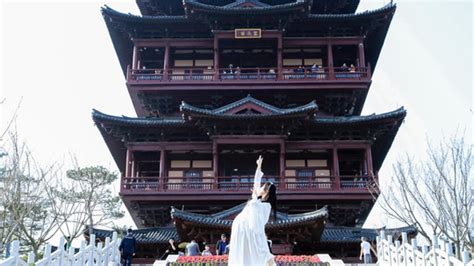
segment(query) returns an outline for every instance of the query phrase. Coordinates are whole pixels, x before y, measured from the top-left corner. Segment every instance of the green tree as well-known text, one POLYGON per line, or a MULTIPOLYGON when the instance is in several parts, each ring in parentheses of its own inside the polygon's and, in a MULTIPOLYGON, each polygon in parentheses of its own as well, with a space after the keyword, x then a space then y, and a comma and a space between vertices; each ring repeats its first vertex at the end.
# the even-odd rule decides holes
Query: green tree
POLYGON ((113 182, 118 179, 117 175, 106 168, 101 166, 95 166, 83 168, 79 167, 67 171, 66 175, 72 182, 73 186, 64 195, 69 200, 79 203, 83 206, 86 219, 85 225, 88 225, 89 234, 92 234, 93 227, 99 225, 107 225, 111 223, 113 219, 121 218, 125 215, 121 208, 121 199, 117 196, 113 196, 110 187, 113 182))

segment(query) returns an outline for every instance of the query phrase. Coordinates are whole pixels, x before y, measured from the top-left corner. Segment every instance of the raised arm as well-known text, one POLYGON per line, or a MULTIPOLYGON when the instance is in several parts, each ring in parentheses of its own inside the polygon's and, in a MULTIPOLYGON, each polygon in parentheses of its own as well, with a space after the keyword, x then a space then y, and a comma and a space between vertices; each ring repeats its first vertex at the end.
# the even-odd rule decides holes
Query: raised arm
POLYGON ((257 166, 256 172, 254 178, 254 182, 253 189, 252 198, 257 198, 260 189, 262 176, 263 176, 263 172, 261 170, 262 163, 263 161, 263 157, 260 155, 256 162, 257 166))

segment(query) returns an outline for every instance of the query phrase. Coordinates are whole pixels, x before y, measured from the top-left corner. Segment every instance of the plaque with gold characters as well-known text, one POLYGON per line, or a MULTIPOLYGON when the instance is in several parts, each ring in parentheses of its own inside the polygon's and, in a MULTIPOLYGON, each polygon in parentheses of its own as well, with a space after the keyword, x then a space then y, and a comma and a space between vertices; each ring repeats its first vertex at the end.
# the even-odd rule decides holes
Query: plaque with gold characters
POLYGON ((235 38, 238 39, 248 39, 261 38, 261 29, 235 29, 235 38))

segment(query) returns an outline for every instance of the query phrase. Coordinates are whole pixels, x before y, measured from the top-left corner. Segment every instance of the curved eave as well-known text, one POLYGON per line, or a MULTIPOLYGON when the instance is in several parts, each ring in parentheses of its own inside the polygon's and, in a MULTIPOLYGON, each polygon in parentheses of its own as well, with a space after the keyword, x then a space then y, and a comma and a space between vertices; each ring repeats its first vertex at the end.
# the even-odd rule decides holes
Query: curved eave
POLYGON ((360 2, 360 0, 313 0, 312 9, 311 8, 311 13, 320 14, 324 14, 331 13, 329 14, 350 13, 354 13, 357 9, 358 6, 360 2), (343 6, 341 8, 341 2, 344 2, 343 6))
POLYGON ((170 128, 185 127, 184 121, 179 119, 170 119, 166 120, 164 119, 142 118, 135 118, 115 116, 109 115, 98 111, 94 109, 92 113, 92 118, 103 138, 109 150, 112 155, 117 166, 122 173, 125 173, 126 157, 126 148, 124 142, 119 138, 112 135, 109 129, 115 127, 126 127, 131 129, 140 128, 170 128))
POLYGON ((134 37, 128 30, 128 28, 136 24, 145 25, 156 28, 165 27, 169 27, 170 25, 185 24, 191 23, 183 16, 138 16, 119 12, 107 6, 105 6, 100 9, 107 27, 124 75, 126 77, 127 66, 131 65, 133 56, 132 54, 133 46, 132 38, 134 37))
POLYGON ((390 112, 385 113, 362 116, 335 117, 315 117, 314 123, 319 126, 321 125, 330 126, 334 125, 341 126, 349 126, 367 124, 374 124, 392 121, 402 121, 406 115, 406 111, 403 106, 398 109, 390 112))
POLYGON ((242 8, 210 5, 201 3, 196 0, 183 0, 183 4, 185 8, 190 10, 195 13, 215 14, 228 15, 255 15, 272 14, 285 13, 297 11, 301 11, 306 12, 310 10, 310 1, 308 0, 299 1, 290 3, 273 6, 260 7, 246 8, 242 8))
POLYGON ((352 14, 310 14, 307 19, 303 20, 302 23, 314 23, 316 28, 320 24, 335 25, 331 27, 339 27, 343 26, 352 27, 355 29, 365 29, 359 33, 364 36, 366 62, 370 63, 373 74, 391 22, 396 10, 396 4, 389 4, 379 9, 352 14))
POLYGON ((94 109, 92 113, 92 118, 96 124, 103 124, 121 126, 130 126, 135 127, 133 126, 144 127, 178 127, 186 125, 183 119, 177 118, 161 119, 163 118, 134 118, 123 116, 115 116, 106 114, 101 112, 94 109))
MULTIPOLYGON (((176 231, 175 227, 163 227, 159 228, 153 228, 139 229, 133 230, 132 234, 136 239, 139 244, 168 244, 169 239, 172 238, 179 241, 179 236, 176 231)), ((115 231, 100 229, 93 228, 93 232, 97 238, 104 240, 108 237, 112 239, 113 232, 115 231)), ((89 236, 88 230, 84 230, 84 235, 89 236)))
POLYGON ((376 131, 380 129, 383 129, 381 134, 374 139, 371 139, 372 143, 372 154, 373 168, 377 171, 380 169, 387 154, 407 113, 405 109, 402 107, 394 111, 386 113, 363 116, 327 118, 316 118, 313 122, 313 126, 319 128, 333 129, 334 130, 340 132, 346 129, 350 129, 357 128, 361 130, 372 131, 376 131))
POLYGON ((313 115, 318 109, 316 102, 312 101, 305 105, 288 109, 281 109, 256 100, 254 101, 247 101, 241 101, 219 108, 213 110, 196 107, 183 102, 180 107, 180 109, 183 113, 192 117, 203 117, 215 119, 238 120, 272 119, 288 118, 295 117, 307 117, 313 115), (227 114, 226 112, 234 108, 238 107, 247 103, 251 103, 268 110, 272 113, 264 114, 227 114))
MULTIPOLYGON (((315 222, 323 222, 328 216, 328 212, 326 206, 324 208, 311 212, 301 214, 291 215, 287 215, 285 219, 280 219, 276 221, 270 221, 266 224, 265 228, 270 230, 275 229, 280 229, 306 225, 312 224, 315 222)), ((173 207, 172 208, 171 213, 173 218, 184 222, 188 222, 197 225, 213 228, 230 229, 232 225, 232 221, 230 220, 219 219, 214 217, 211 215, 207 215, 197 214, 179 210, 173 207)))
POLYGON ((135 15, 128 13, 123 13, 115 10, 107 6, 101 8, 102 15, 111 19, 123 22, 156 23, 164 23, 171 24, 180 22, 185 23, 189 20, 183 15, 171 16, 167 15, 151 16, 145 15, 143 16, 135 15))
MULTIPOLYGON (((375 241, 377 237, 382 229, 364 228, 342 227, 326 227, 322 234, 320 242, 325 243, 331 243, 335 244, 342 243, 360 243, 361 237, 365 237, 370 241, 375 241)), ((395 238, 399 237, 403 231, 404 232, 410 235, 416 235, 417 231, 415 227, 411 226, 396 228, 388 229, 384 229, 387 235, 391 235, 395 238)))
POLYGON ((359 20, 376 18, 382 16, 386 16, 394 13, 396 9, 396 4, 390 4, 390 3, 380 8, 357 13, 339 14, 309 14, 307 20, 310 21, 324 22, 329 21, 339 22, 349 20, 359 20))

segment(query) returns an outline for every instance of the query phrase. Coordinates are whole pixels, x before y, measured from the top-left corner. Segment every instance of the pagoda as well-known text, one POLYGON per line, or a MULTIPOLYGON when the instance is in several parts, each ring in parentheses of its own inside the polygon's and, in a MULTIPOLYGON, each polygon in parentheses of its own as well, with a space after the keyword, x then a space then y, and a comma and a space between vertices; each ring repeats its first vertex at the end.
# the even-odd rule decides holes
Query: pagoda
POLYGON ((185 241, 194 240, 214 244, 223 232, 229 233, 232 220, 250 196, 256 159, 260 154, 264 156, 263 180, 276 183, 278 191, 278 220, 267 224, 267 233, 274 243, 274 254, 326 252, 341 258, 358 257, 358 244, 361 234, 374 239, 376 230, 361 229, 377 197, 378 172, 407 112, 402 108, 381 114, 361 115, 383 44, 396 8, 392 3, 375 10, 355 13, 360 0, 136 0, 141 16, 121 13, 107 6, 102 8, 102 13, 115 49, 137 117, 116 116, 93 110, 92 117, 104 139, 121 173, 120 194, 138 229, 141 258, 158 258, 169 236, 185 241))

